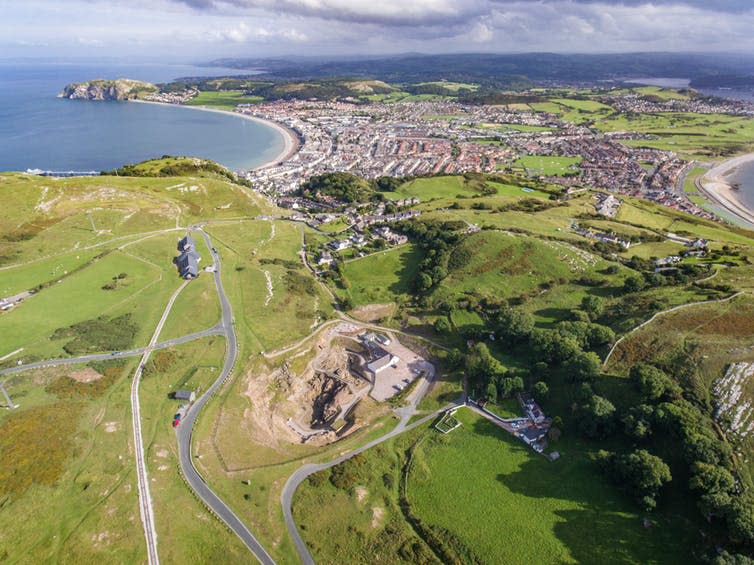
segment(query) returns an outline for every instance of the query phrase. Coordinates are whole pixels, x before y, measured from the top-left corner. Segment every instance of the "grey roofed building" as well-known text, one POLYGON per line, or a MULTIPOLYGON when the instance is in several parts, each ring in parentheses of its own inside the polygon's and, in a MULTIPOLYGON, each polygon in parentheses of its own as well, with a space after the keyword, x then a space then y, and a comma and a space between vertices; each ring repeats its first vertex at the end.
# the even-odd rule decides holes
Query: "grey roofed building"
POLYGON ((192 237, 187 234, 184 238, 179 241, 177 248, 179 252, 183 252, 191 250, 195 250, 195 243, 192 237))
POLYGON ((396 356, 385 352, 385 354, 375 359, 371 362, 367 364, 367 368, 375 378, 377 374, 391 365, 397 363, 400 359, 396 356))
POLYGON ((192 249, 183 252, 175 260, 181 277, 186 278, 196 278, 199 273, 199 269, 198 264, 201 258, 197 252, 192 249))
POLYGON ((190 402, 194 402, 196 398, 196 395, 194 391, 180 390, 174 393, 174 398, 177 400, 186 400, 190 402))

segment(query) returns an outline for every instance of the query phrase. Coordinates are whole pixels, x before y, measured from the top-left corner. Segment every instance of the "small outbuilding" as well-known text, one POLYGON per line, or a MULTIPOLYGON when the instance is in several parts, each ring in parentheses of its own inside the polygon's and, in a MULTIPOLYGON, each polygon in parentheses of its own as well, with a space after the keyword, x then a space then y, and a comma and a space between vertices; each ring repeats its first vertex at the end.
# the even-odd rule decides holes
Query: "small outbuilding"
POLYGON ((180 400, 184 401, 193 402, 196 400, 196 394, 194 391, 180 390, 174 393, 174 397, 176 400, 180 400))

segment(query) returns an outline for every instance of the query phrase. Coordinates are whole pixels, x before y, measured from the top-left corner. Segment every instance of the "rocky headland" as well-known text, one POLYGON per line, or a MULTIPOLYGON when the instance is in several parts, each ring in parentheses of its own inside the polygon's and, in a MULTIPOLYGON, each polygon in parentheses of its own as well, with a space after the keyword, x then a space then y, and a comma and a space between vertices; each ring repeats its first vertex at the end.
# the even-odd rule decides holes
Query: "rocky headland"
POLYGON ((72 99, 95 100, 130 100, 139 98, 145 94, 157 92, 157 88, 154 84, 130 79, 122 79, 110 80, 99 79, 90 81, 78 83, 69 83, 58 95, 58 97, 72 99))

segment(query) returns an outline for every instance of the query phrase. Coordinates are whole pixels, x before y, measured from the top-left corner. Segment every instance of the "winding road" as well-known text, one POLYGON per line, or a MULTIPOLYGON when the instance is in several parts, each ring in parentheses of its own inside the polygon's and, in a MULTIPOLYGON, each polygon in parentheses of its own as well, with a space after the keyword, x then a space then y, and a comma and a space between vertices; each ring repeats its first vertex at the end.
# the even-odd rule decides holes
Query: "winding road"
POLYGON ((314 560, 295 523, 292 513, 292 505, 293 497, 297 488, 306 478, 315 473, 332 467, 392 438, 423 425, 441 413, 451 408, 464 405, 460 400, 435 411, 410 424, 408 422, 414 413, 408 411, 404 412, 399 423, 388 433, 368 443, 329 462, 318 464, 305 464, 295 471, 286 482, 281 493, 281 502, 284 518, 289 534, 293 540, 301 561, 305 565, 314 565, 314 560))
POLYGON ((78 357, 46 360, 15 366, 0 370, 0 376, 41 368, 82 363, 127 357, 143 356, 133 377, 131 393, 132 413, 140 510, 147 546, 148 564, 158 565, 157 538, 141 431, 140 410, 138 391, 144 365, 152 351, 166 348, 212 335, 223 335, 226 339, 226 354, 223 368, 217 379, 191 407, 176 430, 179 452, 180 467, 189 486, 208 508, 236 534, 259 561, 266 565, 275 565, 274 561, 241 520, 212 490, 194 467, 191 452, 191 445, 193 426, 200 411, 210 398, 222 385, 234 367, 238 352, 231 307, 222 285, 219 255, 214 251, 210 237, 200 228, 189 228, 201 233, 211 253, 215 266, 214 279, 221 306, 222 314, 220 323, 209 329, 161 342, 157 341, 176 299, 188 282, 183 283, 172 295, 147 347, 115 352, 100 353, 78 357))
POLYGON ((202 408, 223 384, 233 369, 238 353, 238 349, 231 306, 224 291, 221 278, 221 268, 219 255, 215 252, 209 235, 202 230, 197 230, 201 233, 211 253, 215 266, 214 279, 221 306, 222 316, 220 325, 222 332, 226 339, 226 354, 223 368, 217 379, 191 407, 176 430, 176 434, 178 442, 180 467, 190 487, 215 515, 221 520, 237 535, 260 562, 266 565, 275 565, 273 559, 236 514, 215 494, 198 472, 193 463, 191 448, 192 433, 195 421, 202 408))
MULTIPOLYGON (((143 445, 138 394, 143 367, 153 351, 170 347, 212 335, 223 335, 226 340, 226 353, 223 368, 217 379, 190 408, 176 429, 180 468, 189 486, 208 508, 237 535, 259 562, 265 565, 274 565, 275 561, 237 515, 220 498, 209 486, 194 465, 191 445, 194 425, 201 410, 215 393, 221 388, 233 369, 239 353, 232 309, 222 284, 220 258, 212 245, 211 237, 198 225, 188 229, 200 233, 209 249, 215 266, 214 277, 216 289, 221 305, 221 320, 217 325, 202 331, 159 342, 159 336, 175 301, 188 282, 183 283, 172 295, 147 346, 123 351, 99 353, 76 357, 37 361, 0 370, 0 376, 46 367, 84 363, 127 357, 142 356, 133 377, 131 399, 140 511, 147 545, 148 564, 158 565, 157 537, 148 480, 147 468, 143 445)), ((434 377, 434 370, 430 370, 411 394, 408 404, 395 410, 400 419, 399 423, 388 433, 327 463, 304 465, 290 476, 281 493, 281 500, 286 525, 303 563, 310 564, 313 560, 293 521, 291 506, 295 490, 309 475, 336 465, 385 441, 424 424, 448 408, 461 405, 462 401, 455 402, 433 412, 410 424, 410 419, 417 414, 416 406, 427 391, 434 377)), ((374 329, 403 334, 401 331, 353 320, 338 309, 339 319, 324 324, 350 322, 374 329)), ((294 345, 264 355, 276 356, 292 349, 311 338, 310 334, 294 345)), ((320 325, 312 334, 322 330, 320 325)))

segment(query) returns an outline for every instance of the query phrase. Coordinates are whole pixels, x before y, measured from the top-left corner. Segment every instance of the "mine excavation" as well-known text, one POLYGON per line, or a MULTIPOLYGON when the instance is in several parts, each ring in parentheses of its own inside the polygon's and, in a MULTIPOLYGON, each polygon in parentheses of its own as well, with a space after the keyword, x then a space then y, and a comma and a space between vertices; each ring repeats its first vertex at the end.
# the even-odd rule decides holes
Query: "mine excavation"
POLYGON ((296 351, 287 355, 281 366, 252 373, 248 381, 247 396, 254 406, 245 412, 252 421, 249 428, 255 440, 272 447, 283 449, 286 443, 305 443, 311 445, 325 445, 346 436, 388 412, 389 408, 385 401, 404 390, 418 377, 432 370, 431 365, 392 336, 370 332, 355 324, 343 323, 335 327, 326 328, 296 351))

